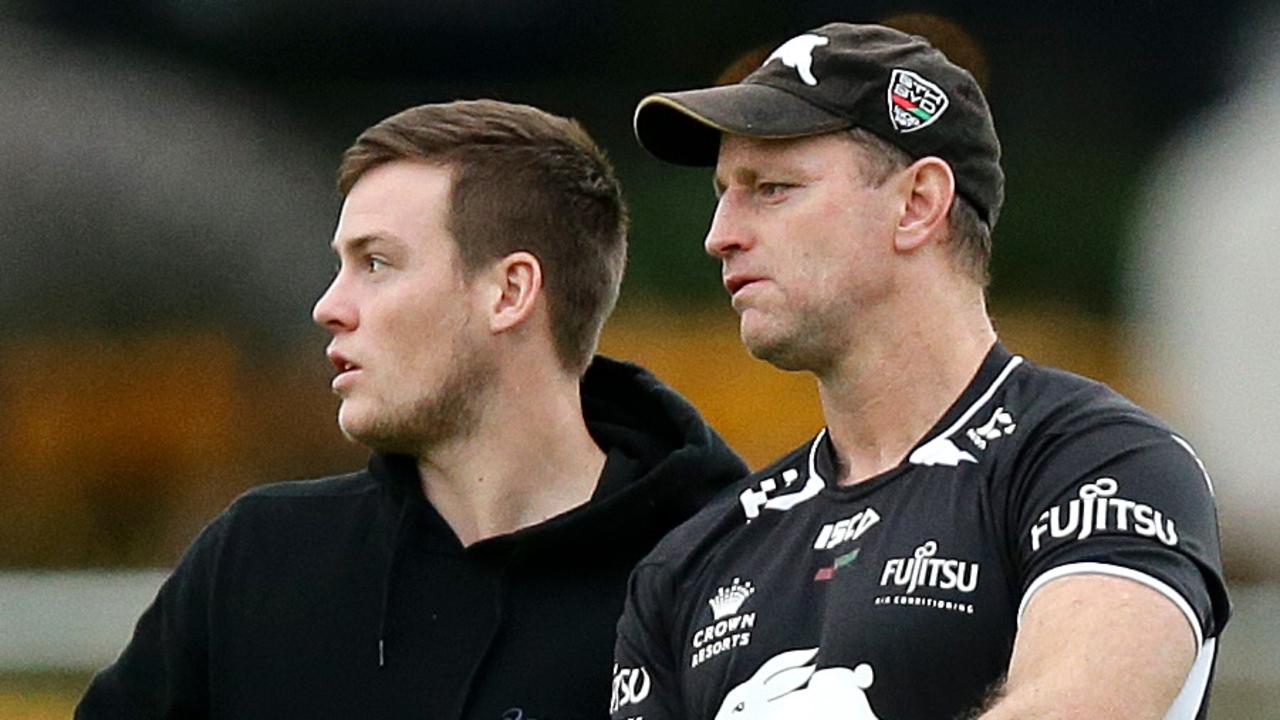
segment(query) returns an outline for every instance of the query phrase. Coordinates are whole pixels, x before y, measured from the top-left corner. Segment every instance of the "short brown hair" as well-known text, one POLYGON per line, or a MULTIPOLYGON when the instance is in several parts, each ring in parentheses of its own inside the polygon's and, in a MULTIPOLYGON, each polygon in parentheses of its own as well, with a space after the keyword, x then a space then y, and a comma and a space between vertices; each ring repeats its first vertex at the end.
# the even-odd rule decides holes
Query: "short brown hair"
POLYGON ((344 197, 364 173, 377 166, 400 159, 419 159, 453 168, 447 228, 458 245, 464 272, 473 272, 486 263, 522 249, 536 256, 542 265, 552 336, 557 355, 565 369, 580 375, 591 361, 603 324, 615 305, 625 264, 628 215, 620 186, 608 159, 579 123, 529 106, 489 100, 474 100, 417 106, 388 117, 363 132, 343 154, 338 175, 338 188, 344 197))
MULTIPOLYGON (((948 220, 949 232, 947 241, 959 269, 984 288, 990 283, 989 268, 992 244, 990 227, 980 216, 972 204, 957 192, 949 210, 948 220)), ((911 164, 912 158, 904 151, 874 134, 860 128, 854 128, 848 131, 851 138, 866 151, 864 167, 870 183, 877 186, 885 182, 892 173, 911 164)))

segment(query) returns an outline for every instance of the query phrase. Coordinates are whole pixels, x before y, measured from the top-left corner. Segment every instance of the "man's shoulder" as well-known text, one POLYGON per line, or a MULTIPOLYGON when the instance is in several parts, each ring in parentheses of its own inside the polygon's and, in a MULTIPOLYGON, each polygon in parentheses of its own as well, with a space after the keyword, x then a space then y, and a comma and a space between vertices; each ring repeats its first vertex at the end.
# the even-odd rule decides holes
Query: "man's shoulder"
MULTIPOLYGON (((1203 467, 1190 442, 1160 418, 1103 383, 1068 371, 1029 364, 1026 370, 993 405, 999 404, 992 416, 1003 414, 1005 426, 999 430, 1010 436, 1008 441, 998 440, 992 450, 998 460, 989 467, 1004 468, 993 476, 999 481, 1016 483, 1030 479, 1051 489, 1068 487, 1097 474, 1120 463, 1127 467, 1161 467, 1161 476, 1176 470, 1194 484, 1202 483, 1203 467)), ((967 431, 989 441, 985 425, 967 431)))
POLYGON ((297 568, 296 558, 332 556, 335 560, 347 556, 353 562, 362 553, 368 536, 393 527, 398 515, 398 504, 379 481, 365 470, 342 475, 265 484, 246 491, 209 522, 188 550, 184 564, 213 564, 228 570, 244 582, 254 582, 264 570, 279 574, 282 568, 297 568))
POLYGON ((294 500, 346 497, 380 491, 382 484, 365 469, 348 473, 317 478, 282 481, 259 485, 245 492, 237 499, 235 503, 276 502, 287 502, 294 500))
POLYGON ((344 474, 317 478, 267 483, 247 490, 233 501, 214 522, 227 526, 226 531, 246 532, 253 528, 276 528, 276 534, 298 532, 310 527, 322 532, 328 521, 374 511, 385 504, 386 486, 365 469, 344 474))
POLYGON ((1127 425, 1165 432, 1172 432, 1164 421, 1105 383, 1063 369, 1026 362, 1022 372, 1015 375, 1009 389, 1009 398, 1016 402, 1029 425, 1028 430, 1034 429, 1044 432, 1069 433, 1103 425, 1127 425))

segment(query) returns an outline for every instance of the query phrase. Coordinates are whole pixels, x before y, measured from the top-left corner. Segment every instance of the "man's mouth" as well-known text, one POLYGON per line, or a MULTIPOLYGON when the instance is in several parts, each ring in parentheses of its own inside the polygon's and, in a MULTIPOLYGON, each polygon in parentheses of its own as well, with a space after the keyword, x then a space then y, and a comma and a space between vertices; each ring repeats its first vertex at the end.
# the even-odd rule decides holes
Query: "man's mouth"
POLYGON ((362 370, 361 366, 340 353, 330 349, 325 353, 337 371, 337 375, 333 378, 332 385, 333 389, 337 390, 339 382, 356 372, 362 370))
POLYGON ((724 276, 723 281, 724 286, 731 296, 735 295, 746 286, 764 279, 758 276, 743 274, 729 274, 724 276))

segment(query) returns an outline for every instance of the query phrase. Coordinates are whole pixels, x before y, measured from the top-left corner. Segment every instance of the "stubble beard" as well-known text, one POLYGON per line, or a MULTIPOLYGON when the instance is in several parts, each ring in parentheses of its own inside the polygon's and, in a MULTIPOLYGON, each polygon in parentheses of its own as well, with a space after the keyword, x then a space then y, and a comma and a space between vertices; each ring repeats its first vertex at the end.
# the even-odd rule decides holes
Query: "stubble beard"
POLYGON ((486 394, 497 371, 493 360, 472 349, 456 350, 451 359, 448 372, 434 392, 418 399, 408 409, 399 407, 379 415, 368 429, 355 434, 342 430, 348 438, 382 454, 404 454, 421 457, 446 444, 464 440, 474 433, 480 422, 486 394))
POLYGON ((780 370, 816 372, 823 365, 828 354, 825 350, 823 333, 818 323, 802 314, 796 314, 785 327, 764 328, 749 335, 745 327, 740 327, 740 337, 748 352, 755 358, 767 362, 780 370))

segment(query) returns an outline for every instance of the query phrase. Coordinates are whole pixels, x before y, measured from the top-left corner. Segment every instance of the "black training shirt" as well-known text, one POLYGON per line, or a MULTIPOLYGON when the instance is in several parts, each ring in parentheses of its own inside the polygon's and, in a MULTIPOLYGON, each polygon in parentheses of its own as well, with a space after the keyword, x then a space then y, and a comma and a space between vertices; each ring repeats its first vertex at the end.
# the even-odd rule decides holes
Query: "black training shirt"
POLYGON ((836 454, 825 431, 786 457, 734 487, 666 538, 633 572, 615 654, 612 707, 614 719, 674 720, 837 717, 853 720, 932 720, 952 718, 978 707, 1007 670, 1021 609, 1044 583, 1074 573, 1098 573, 1134 579, 1164 594, 1182 610, 1196 637, 1198 659, 1168 718, 1204 718, 1217 638, 1229 614, 1210 479, 1188 444, 1153 417, 1101 384, 1025 361, 996 344, 967 389, 898 467, 852 486, 837 486, 836 454))

